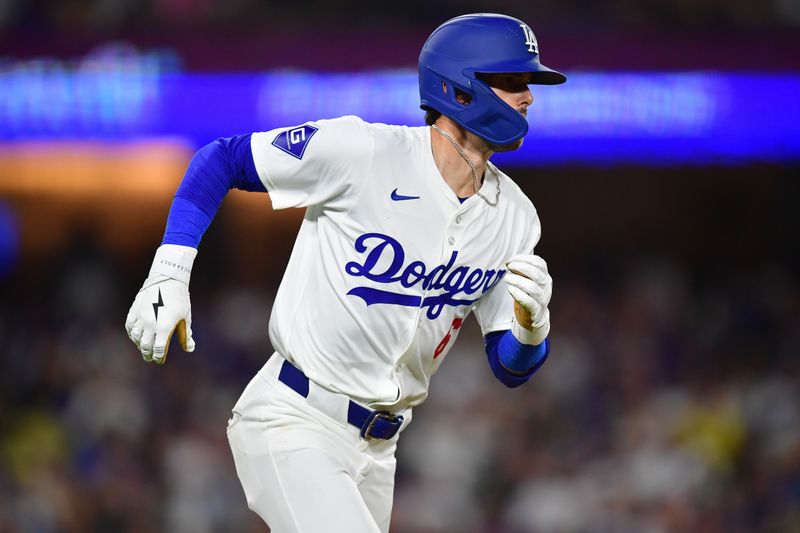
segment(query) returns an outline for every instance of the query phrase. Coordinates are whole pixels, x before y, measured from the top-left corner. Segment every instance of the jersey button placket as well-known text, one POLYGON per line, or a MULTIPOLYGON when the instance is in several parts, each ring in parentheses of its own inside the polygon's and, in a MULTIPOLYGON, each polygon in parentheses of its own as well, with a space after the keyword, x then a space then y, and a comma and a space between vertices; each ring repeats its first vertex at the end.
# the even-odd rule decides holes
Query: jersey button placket
POLYGON ((450 234, 448 237, 447 242, 451 247, 455 245, 457 240, 457 235, 459 238, 463 231, 463 227, 461 225, 464 218, 464 213, 458 213, 452 220, 449 228, 450 230, 450 234))

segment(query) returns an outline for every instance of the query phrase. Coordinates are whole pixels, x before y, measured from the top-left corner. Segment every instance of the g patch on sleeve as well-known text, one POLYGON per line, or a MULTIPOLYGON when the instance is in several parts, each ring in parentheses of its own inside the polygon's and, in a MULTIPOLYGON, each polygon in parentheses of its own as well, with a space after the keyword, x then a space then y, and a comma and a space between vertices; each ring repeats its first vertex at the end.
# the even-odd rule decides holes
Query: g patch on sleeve
POLYGON ((302 158, 307 146, 311 139, 319 129, 310 125, 304 125, 298 127, 286 130, 279 133, 272 142, 272 145, 292 156, 298 159, 302 158))

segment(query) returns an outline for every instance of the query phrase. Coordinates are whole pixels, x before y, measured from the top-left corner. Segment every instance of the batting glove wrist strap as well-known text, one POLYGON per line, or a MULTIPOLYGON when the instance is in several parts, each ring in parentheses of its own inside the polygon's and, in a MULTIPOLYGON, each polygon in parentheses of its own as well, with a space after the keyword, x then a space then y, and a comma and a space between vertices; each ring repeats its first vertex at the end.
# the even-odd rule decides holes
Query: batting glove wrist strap
POLYGON ((549 333, 550 329, 549 311, 547 308, 544 313, 544 319, 540 322, 532 325, 532 329, 529 329, 520 324, 515 317, 512 326, 512 333, 517 340, 524 344, 533 345, 539 345, 546 339, 549 333))
POLYGON ((170 244, 163 244, 157 250, 150 271, 150 278, 159 275, 172 279, 180 281, 188 285, 190 279, 193 262, 197 254, 197 249, 186 246, 170 244))

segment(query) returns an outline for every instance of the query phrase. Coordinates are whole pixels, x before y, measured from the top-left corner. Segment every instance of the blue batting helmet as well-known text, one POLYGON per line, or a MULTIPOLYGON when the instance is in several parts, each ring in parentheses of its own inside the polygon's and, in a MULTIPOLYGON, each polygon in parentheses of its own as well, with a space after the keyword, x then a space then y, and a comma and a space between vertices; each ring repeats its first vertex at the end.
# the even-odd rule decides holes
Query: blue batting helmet
POLYGON ((514 73, 530 73, 530 83, 550 85, 565 83, 566 79, 564 75, 540 64, 537 40, 528 25, 513 17, 497 14, 470 14, 454 18, 439 26, 425 42, 419 57, 419 81, 421 108, 435 110, 453 120, 464 128, 491 143, 502 145, 512 143, 524 137, 528 130, 527 119, 499 98, 487 84, 478 78, 477 74, 514 73), (472 98, 466 106, 455 99, 457 90, 472 98))

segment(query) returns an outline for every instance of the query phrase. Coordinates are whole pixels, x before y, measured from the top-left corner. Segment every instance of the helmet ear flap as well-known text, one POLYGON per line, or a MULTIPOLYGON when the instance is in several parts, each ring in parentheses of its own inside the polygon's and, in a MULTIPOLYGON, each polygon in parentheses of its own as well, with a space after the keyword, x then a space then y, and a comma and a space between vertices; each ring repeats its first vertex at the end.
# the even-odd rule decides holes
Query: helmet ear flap
POLYGON ((452 81, 443 80, 442 82, 445 87, 444 93, 446 98, 455 104, 456 108, 466 107, 474 100, 473 87, 467 87, 452 81))
MULTIPOLYGON (((474 98, 473 92, 474 88, 465 86, 445 77, 439 73, 432 72, 437 78, 440 90, 437 90, 437 99, 441 102, 446 102, 449 110, 457 111, 471 103, 474 98)), ((469 83, 471 81, 465 80, 469 83)))
MULTIPOLYGON (((456 87, 454 88, 455 98, 456 102, 460 104, 465 106, 470 104, 472 100, 472 96, 467 92, 456 87)), ((449 90, 446 80, 442 80, 442 90, 443 94, 447 95, 449 90)))
POLYGON ((468 93, 459 89, 455 89, 455 96, 456 102, 464 106, 468 106, 472 101, 472 96, 468 93))
POLYGON ((427 111, 435 110, 437 115, 426 114, 426 124, 431 125, 440 115, 444 115, 469 131, 491 143, 500 145, 509 144, 523 137, 528 132, 528 124, 526 119, 498 97, 485 81, 472 77, 464 77, 464 85, 430 69, 420 69, 421 80, 426 80, 424 85, 430 89, 424 93, 421 107, 427 111))

